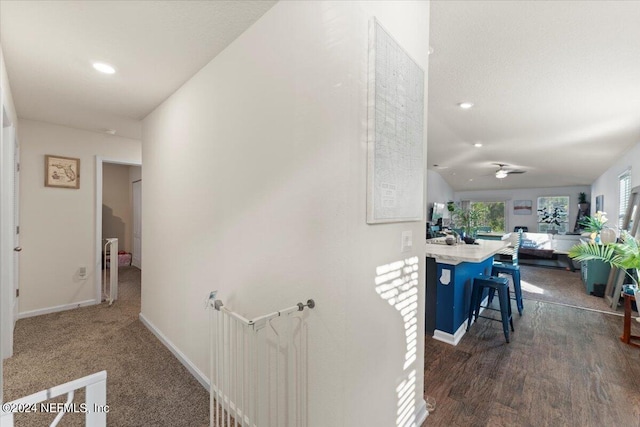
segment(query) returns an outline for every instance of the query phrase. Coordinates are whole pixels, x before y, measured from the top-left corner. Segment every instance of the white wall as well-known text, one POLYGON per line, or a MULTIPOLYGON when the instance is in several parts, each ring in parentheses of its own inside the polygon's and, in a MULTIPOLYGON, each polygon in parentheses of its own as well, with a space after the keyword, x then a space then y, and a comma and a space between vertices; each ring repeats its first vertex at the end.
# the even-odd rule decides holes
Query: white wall
POLYGON ((619 213, 619 175, 631 168, 631 186, 632 188, 640 185, 640 141, 622 156, 603 174, 592 184, 591 191, 591 204, 595 210, 595 196, 604 195, 604 210, 608 215, 609 221, 608 225, 613 226, 617 226, 617 220, 619 213))
POLYGON ((115 237, 119 239, 119 249, 131 252, 132 220, 131 188, 130 173, 130 166, 117 164, 103 163, 103 182, 102 203, 103 207, 102 224, 102 239, 115 237))
MULTIPOLYGON (((562 187, 519 189, 471 191, 455 192, 455 200, 486 201, 506 201, 507 217, 507 222, 506 226, 507 230, 512 230, 516 226, 527 226, 530 232, 538 232, 537 217, 537 198, 545 196, 570 196, 569 213, 569 225, 568 230, 573 231, 576 219, 578 208, 578 196, 580 192, 585 192, 589 200, 590 186, 573 186, 571 187, 562 187), (532 200, 532 215, 514 215, 513 210, 513 200, 532 200)), ((595 205, 595 200, 591 206, 592 213, 594 213, 595 205)))
POLYGON ((10 87, 9 80, 5 65, 2 49, 0 44, 0 87, 2 94, 4 106, 7 108, 7 112, 12 123, 17 129, 17 116, 10 87))
MULTIPOLYGON (((366 126, 368 23, 373 14, 427 71, 429 31, 429 2, 279 2, 240 37, 143 121, 144 169, 143 222, 145 271, 142 289, 142 318, 158 331, 200 371, 208 373, 208 316, 202 305, 210 290, 216 289, 227 306, 251 318, 313 297, 318 305, 309 315, 309 425, 313 427, 359 425, 395 426, 398 408, 397 387, 407 379, 404 323, 399 313, 378 295, 375 282, 377 267, 412 257, 418 258, 418 319, 424 319, 424 222, 367 226, 366 221, 366 126), (413 232, 414 246, 411 252, 400 253, 401 233, 406 230, 413 232)), ((415 411, 422 407, 424 323, 418 320, 417 359, 407 370, 416 370, 415 411)))
MULTIPOLYGON (((454 200, 454 191, 442 177, 440 174, 434 171, 428 170, 427 173, 427 194, 426 198, 427 202, 427 215, 429 214, 434 202, 438 202, 446 204, 449 201, 454 200)), ((430 220, 428 216, 426 220, 430 220)))
POLYGON ((95 213, 96 195, 95 156, 138 163, 141 159, 141 142, 136 140, 75 129, 36 121, 20 120, 21 162, 21 244, 22 248, 20 270, 20 316, 35 315, 52 309, 72 307, 77 304, 95 302, 95 275, 100 273, 100 265, 94 265, 96 257, 95 213), (76 190, 44 187, 44 158, 46 154, 80 158, 80 188, 76 190), (83 280, 78 277, 78 269, 83 266, 87 268, 87 278, 83 280))

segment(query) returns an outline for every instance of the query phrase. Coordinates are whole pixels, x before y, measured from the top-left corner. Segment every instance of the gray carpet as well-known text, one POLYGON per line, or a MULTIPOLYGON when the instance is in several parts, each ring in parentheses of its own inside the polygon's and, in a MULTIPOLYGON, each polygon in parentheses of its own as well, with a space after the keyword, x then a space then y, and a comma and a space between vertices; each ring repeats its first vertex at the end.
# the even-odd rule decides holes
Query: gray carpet
MULTIPOLYGON (((107 404, 111 407, 106 420, 109 426, 209 426, 209 394, 168 350, 138 319, 140 308, 140 270, 134 267, 122 267, 119 276, 119 299, 110 307, 105 304, 19 320, 15 332, 14 356, 4 361, 4 399, 9 401, 103 370, 107 371, 107 404)), ((16 414, 16 426, 48 426, 55 414, 16 414)), ((84 426, 84 414, 66 414, 58 426, 84 426)), ((84 393, 78 393, 74 401, 79 403, 84 401, 84 393)))

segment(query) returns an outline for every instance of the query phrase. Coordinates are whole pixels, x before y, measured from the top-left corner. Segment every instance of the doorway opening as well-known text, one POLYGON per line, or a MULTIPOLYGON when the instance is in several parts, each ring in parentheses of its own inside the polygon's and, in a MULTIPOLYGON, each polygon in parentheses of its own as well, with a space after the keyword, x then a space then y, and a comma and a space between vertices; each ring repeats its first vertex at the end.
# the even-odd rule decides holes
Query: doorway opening
MULTIPOLYGON (((96 157, 96 271, 102 271, 113 264, 115 268, 131 265, 141 269, 142 265, 141 247, 142 243, 141 226, 141 177, 142 171, 140 163, 123 161, 96 157), (118 253, 110 253, 105 257, 105 239, 118 238, 118 253)), ((105 299, 103 288, 104 275, 99 273, 96 277, 95 289, 96 297, 99 302, 105 299)))

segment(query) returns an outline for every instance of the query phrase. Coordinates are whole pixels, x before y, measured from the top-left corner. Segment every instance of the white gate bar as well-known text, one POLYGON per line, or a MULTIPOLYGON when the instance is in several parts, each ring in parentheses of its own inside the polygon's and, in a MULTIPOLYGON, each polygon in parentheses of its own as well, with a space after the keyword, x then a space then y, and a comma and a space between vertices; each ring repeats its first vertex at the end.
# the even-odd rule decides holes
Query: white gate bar
POLYGON ((118 298, 118 274, 119 260, 118 253, 119 249, 118 242, 118 238, 107 238, 104 247, 104 260, 103 283, 102 287, 103 291, 103 297, 104 295, 111 306, 116 299, 118 298), (107 269, 106 265, 107 255, 107 248, 109 248, 110 254, 109 258, 110 262, 109 273, 109 294, 106 294, 105 290, 106 284, 106 275, 107 269))
POLYGON ((216 299, 216 291, 209 295, 210 319, 210 374, 211 380, 210 395, 211 427, 306 427, 307 423, 307 329, 303 318, 291 314, 305 310, 304 307, 315 308, 315 302, 310 299, 306 304, 302 303, 252 319, 247 318, 226 308, 221 301, 216 299), (281 316, 283 320, 272 323, 281 316))
MULTIPOLYGON (((75 390, 86 388, 86 392, 85 401, 87 405, 87 411, 85 415, 85 425, 92 427, 106 427, 106 387, 107 371, 100 372, 59 385, 4 404, 2 408, 22 407, 35 405, 65 394, 68 395, 67 404, 72 402, 75 390)), ((13 427, 14 423, 14 413, 1 411, 0 425, 3 427, 13 427)), ((55 427, 66 412, 60 412, 49 427, 55 427)))

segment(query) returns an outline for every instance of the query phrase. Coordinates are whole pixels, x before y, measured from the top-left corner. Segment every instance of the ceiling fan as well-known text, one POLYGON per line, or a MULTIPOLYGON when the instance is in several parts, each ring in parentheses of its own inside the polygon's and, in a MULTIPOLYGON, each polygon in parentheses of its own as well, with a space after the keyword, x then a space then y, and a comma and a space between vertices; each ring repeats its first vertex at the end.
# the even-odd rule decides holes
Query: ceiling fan
POLYGON ((523 170, 510 170, 504 169, 504 167, 509 165, 498 163, 492 163, 495 165, 499 166, 499 168, 495 173, 495 177, 499 179, 502 179, 507 177, 508 175, 513 174, 521 174, 527 172, 523 170))

